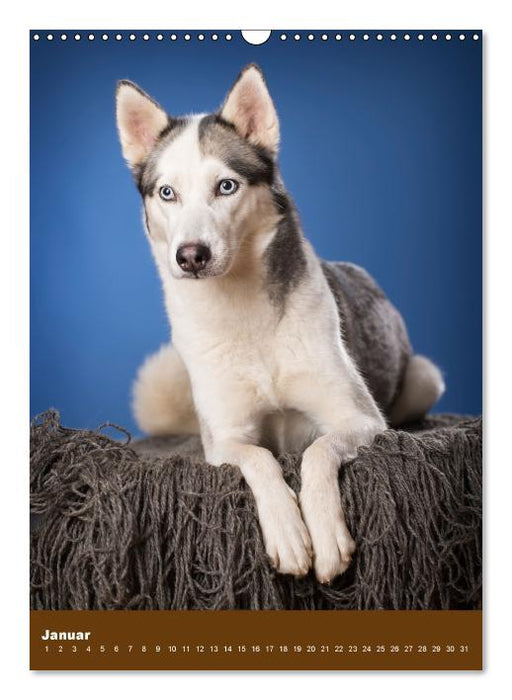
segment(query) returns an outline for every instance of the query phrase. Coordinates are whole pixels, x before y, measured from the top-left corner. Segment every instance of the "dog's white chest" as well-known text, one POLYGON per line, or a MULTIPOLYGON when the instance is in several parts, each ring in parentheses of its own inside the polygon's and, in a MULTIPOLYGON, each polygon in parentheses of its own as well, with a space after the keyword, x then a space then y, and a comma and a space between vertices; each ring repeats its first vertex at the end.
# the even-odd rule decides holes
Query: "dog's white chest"
POLYGON ((339 332, 338 319, 326 299, 316 309, 317 313, 313 315, 305 310, 301 302, 289 305, 284 315, 269 305, 268 295, 255 293, 221 298, 211 294, 198 295, 188 306, 178 302, 173 305, 173 340, 189 371, 195 397, 209 393, 217 396, 219 391, 233 398, 244 396, 243 403, 252 405, 257 412, 273 411, 290 408, 290 389, 295 390, 301 379, 318 371, 318 362, 322 354, 339 352, 338 342, 339 332))

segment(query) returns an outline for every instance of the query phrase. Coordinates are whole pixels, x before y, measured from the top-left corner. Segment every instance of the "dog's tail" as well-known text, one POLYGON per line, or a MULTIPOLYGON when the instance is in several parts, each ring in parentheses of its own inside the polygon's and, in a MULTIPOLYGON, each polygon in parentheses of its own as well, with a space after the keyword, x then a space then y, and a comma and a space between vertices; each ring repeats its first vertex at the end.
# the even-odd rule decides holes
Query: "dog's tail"
POLYGON ((431 360, 420 355, 414 355, 409 359, 400 391, 392 407, 390 414, 390 422, 392 426, 397 426, 420 419, 426 414, 439 399, 445 391, 445 385, 441 371, 431 360))
POLYGON ((138 425, 146 434, 153 435, 198 434, 199 427, 194 407, 189 377, 186 368, 176 350, 169 344, 161 347, 159 351, 147 358, 140 369, 133 387, 133 397, 132 408, 138 425))

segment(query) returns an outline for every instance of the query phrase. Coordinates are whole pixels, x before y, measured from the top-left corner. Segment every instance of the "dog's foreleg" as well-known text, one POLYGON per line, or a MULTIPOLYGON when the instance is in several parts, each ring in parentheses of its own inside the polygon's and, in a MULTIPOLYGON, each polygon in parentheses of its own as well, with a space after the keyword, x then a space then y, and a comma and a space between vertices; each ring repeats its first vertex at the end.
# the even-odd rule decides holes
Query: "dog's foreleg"
POLYGON ((224 463, 236 464, 240 469, 255 498, 259 520, 267 553, 272 563, 279 572, 299 576, 305 575, 311 567, 311 544, 308 531, 301 517, 295 493, 286 484, 279 464, 268 450, 254 445, 235 441, 225 441, 214 444, 207 452, 207 461, 218 466, 224 463))
POLYGON ((304 452, 301 469, 301 480, 300 507, 312 541, 315 572, 318 580, 323 583, 328 583, 348 568, 355 548, 355 544, 347 527, 341 503, 338 479, 338 472, 342 463, 354 458, 360 446, 370 444, 376 434, 385 428, 385 424, 375 406, 375 411, 368 415, 363 415, 355 409, 353 413, 335 426, 330 426, 330 432, 315 440, 304 452))

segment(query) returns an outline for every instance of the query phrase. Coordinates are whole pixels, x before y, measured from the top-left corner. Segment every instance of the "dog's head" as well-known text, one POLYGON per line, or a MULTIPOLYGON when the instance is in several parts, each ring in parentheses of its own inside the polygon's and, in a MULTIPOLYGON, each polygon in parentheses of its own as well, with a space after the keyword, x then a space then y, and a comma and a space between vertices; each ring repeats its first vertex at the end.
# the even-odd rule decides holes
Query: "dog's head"
POLYGON ((252 64, 243 69, 218 113, 178 118, 172 117, 136 85, 128 81, 120 81, 117 90, 117 123, 124 156, 134 174, 144 202, 146 228, 160 267, 165 266, 174 278, 190 277, 200 278, 224 275, 245 262, 265 247, 279 217, 274 186, 279 133, 278 118, 261 70, 252 64))

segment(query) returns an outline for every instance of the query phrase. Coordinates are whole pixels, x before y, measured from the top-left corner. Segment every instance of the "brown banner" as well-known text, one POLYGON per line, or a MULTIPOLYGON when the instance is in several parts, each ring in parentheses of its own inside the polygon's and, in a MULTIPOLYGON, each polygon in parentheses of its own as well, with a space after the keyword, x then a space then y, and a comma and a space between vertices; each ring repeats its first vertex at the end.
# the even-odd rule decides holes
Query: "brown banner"
POLYGON ((343 670, 480 670, 482 666, 482 613, 477 611, 119 611, 31 611, 31 670, 343 670))

